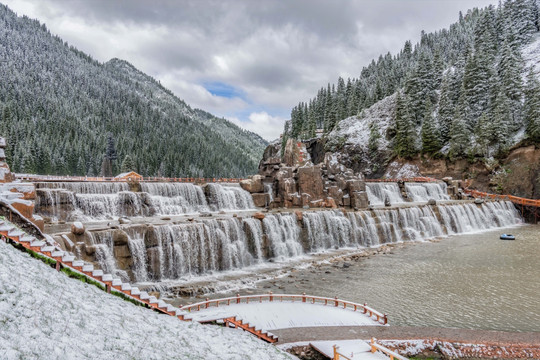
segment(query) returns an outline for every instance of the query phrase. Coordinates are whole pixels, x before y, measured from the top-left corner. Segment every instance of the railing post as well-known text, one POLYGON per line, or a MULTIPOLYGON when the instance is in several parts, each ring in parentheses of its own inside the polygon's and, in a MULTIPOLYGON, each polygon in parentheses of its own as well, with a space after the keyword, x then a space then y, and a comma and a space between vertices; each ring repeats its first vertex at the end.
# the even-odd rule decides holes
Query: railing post
POLYGON ((333 345, 333 351, 334 353, 333 360, 339 360, 339 354, 337 348, 338 350, 338 346, 337 345, 333 345))
POLYGON ((338 300, 337 302, 338 298, 336 295, 334 299, 336 300, 334 300, 335 306, 336 308, 338 305, 338 300))
POLYGON ((305 304, 306 300, 306 294, 305 291, 302 295, 302 302, 304 302, 305 304))
POLYGON ((235 295, 237 296, 236 303, 239 304, 240 302, 240 295, 239 294, 235 295))
POLYGON ((370 342, 371 346, 371 352, 374 353, 378 350, 376 348, 375 345, 375 340, 377 340, 373 337, 372 337, 370 342))
POLYGON ((383 323, 385 326, 388 322, 387 314, 385 312, 383 319, 383 323))
POLYGON ((271 290, 269 293, 269 301, 272 302, 273 300, 273 294, 271 290))
POLYGON ((209 298, 206 298, 206 303, 205 307, 208 308, 209 307, 209 303, 207 302, 209 302, 209 298))
POLYGON ((366 306, 367 308, 367 303, 365 303, 364 302, 363 307, 364 305, 363 312, 365 315, 367 313, 367 309, 366 306))
POLYGON ((109 295, 111 292, 111 285, 107 284, 106 285, 106 291, 109 295))
POLYGON ((60 261, 57 260, 56 262, 55 269, 58 271, 62 270, 61 269, 61 265, 60 261))

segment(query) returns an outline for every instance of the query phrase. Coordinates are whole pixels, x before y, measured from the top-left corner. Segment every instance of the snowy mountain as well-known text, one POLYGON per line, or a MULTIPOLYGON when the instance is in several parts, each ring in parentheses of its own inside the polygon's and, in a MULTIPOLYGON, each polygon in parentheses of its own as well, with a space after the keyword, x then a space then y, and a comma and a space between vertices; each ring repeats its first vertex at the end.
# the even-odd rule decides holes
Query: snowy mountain
POLYGON ((103 64, 50 34, 45 25, 25 17, 19 17, 6 6, 0 5, 0 116, 0 132, 8 141, 7 156, 13 171, 46 174, 99 175, 105 153, 113 159, 113 173, 119 173, 121 164, 127 155, 134 160, 136 172, 149 176, 239 177, 255 172, 266 142, 256 134, 245 131, 225 120, 198 109, 193 109, 154 79, 138 70, 126 61, 113 59, 103 64), (106 151, 111 142, 115 151, 106 151))
POLYGON ((344 164, 368 175, 382 174, 383 169, 393 157, 412 159, 422 155, 454 161, 464 159, 492 162, 504 158, 515 145, 540 144, 540 59, 539 8, 536 0, 508 0, 497 6, 469 10, 464 17, 460 12, 458 22, 445 29, 429 34, 422 32, 420 42, 413 46, 408 40, 398 55, 386 54, 362 69, 359 78, 346 80, 339 78, 337 84, 321 88, 316 97, 293 108, 291 114, 292 121, 285 127, 283 144, 288 137, 306 139, 314 137, 315 129, 324 129, 323 140, 328 151, 336 152, 344 164))
POLYGON ((243 331, 182 321, 132 304, 104 292, 91 285, 72 279, 9 245, 0 241, 0 338, 0 353, 3 360, 32 358, 53 359, 237 359, 293 359, 291 356, 243 331))

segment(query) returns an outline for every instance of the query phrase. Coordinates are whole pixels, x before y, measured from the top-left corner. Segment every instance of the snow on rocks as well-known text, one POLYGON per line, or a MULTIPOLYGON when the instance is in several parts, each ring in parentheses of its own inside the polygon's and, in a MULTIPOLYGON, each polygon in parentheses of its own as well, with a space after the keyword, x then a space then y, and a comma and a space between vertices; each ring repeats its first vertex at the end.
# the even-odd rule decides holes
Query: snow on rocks
POLYGON ((109 295, 93 286, 74 280, 4 243, 0 243, 0 327, 0 353, 3 359, 37 358, 50 359, 76 358, 81 359, 153 359, 176 358, 203 359, 293 359, 290 355, 243 332, 233 329, 221 328, 180 321, 176 318, 156 313, 109 295))

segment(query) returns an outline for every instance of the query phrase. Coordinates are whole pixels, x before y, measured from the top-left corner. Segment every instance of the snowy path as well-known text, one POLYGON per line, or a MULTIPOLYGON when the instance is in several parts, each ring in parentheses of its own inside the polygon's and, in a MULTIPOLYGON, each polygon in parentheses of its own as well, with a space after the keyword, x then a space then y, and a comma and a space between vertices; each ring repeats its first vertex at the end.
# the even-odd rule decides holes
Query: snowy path
POLYGON ((184 322, 129 303, 104 292, 93 286, 74 280, 0 241, 0 356, 3 360, 22 359, 194 359, 292 359, 292 357, 273 346, 265 343, 246 333, 237 330, 184 322))
POLYGON ((367 342, 359 340, 343 340, 339 341, 318 341, 310 343, 314 348, 328 357, 333 359, 333 346, 338 345, 338 352, 348 357, 353 360, 387 360, 390 358, 380 352, 371 353, 371 346, 367 342))
POLYGON ((359 311, 355 311, 348 309, 342 309, 341 307, 327 306, 320 304, 281 302, 273 301, 275 302, 258 302, 226 305, 218 307, 213 307, 190 313, 188 317, 191 317, 197 321, 220 319, 227 317, 234 316, 254 326, 258 329, 267 330, 304 327, 345 326, 362 326, 371 325, 376 326, 381 324, 359 311))

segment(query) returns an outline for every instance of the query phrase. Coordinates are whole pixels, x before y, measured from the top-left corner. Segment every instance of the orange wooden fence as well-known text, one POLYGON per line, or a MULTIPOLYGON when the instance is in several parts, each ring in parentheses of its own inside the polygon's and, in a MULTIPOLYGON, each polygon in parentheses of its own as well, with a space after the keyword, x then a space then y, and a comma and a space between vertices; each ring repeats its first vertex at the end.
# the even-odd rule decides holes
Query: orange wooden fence
POLYGON ((296 294, 274 294, 271 292, 266 294, 243 296, 238 295, 235 297, 207 300, 205 301, 184 306, 180 309, 188 312, 197 311, 211 307, 218 307, 221 305, 227 305, 244 303, 269 301, 270 302, 277 301, 281 302, 286 301, 295 302, 295 301, 314 304, 320 304, 354 310, 355 311, 359 310, 370 317, 374 318, 378 322, 385 325, 389 322, 386 314, 383 314, 367 306, 367 304, 360 304, 338 299, 337 297, 333 298, 320 297, 307 295, 305 293, 300 295, 296 294))
POLYGON ((427 177, 413 177, 411 178, 388 179, 365 179, 366 182, 436 182, 440 180, 436 180, 438 179, 427 177))
MULTIPOLYGON (((25 174, 15 174, 16 179, 33 182, 126 182, 124 178, 120 179, 109 177, 91 177, 69 176, 57 176, 25 174)), ((193 183, 238 183, 244 179, 240 178, 179 178, 157 177, 143 177, 142 182, 170 182, 193 183)))
POLYGON ((540 207, 540 200, 538 200, 523 198, 510 195, 504 195, 492 194, 475 190, 465 189, 463 191, 468 194, 476 198, 476 197, 487 198, 495 200, 507 200, 519 205, 536 207, 540 207))

